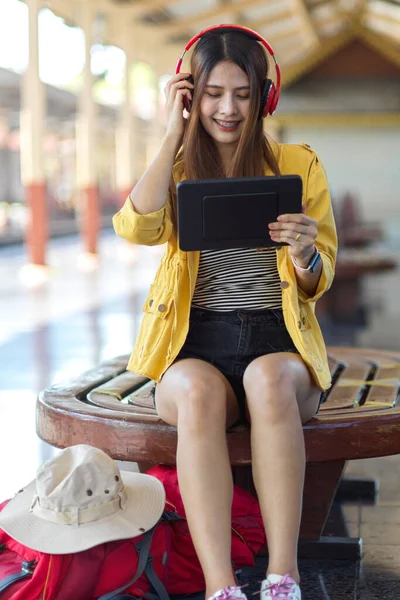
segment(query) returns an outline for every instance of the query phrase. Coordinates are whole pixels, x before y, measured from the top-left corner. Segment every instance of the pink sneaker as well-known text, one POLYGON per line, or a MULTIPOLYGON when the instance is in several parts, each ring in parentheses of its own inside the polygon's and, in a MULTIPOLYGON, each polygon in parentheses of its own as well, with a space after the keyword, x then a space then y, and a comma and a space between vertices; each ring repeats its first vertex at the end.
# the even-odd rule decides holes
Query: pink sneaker
POLYGON ((301 600, 301 593, 300 588, 296 582, 287 574, 283 576, 279 575, 271 574, 261 584, 260 600, 272 600, 276 599, 289 600, 301 600))
POLYGON ((240 587, 230 586, 225 588, 218 591, 211 596, 208 600, 247 600, 246 595, 242 592, 240 587))

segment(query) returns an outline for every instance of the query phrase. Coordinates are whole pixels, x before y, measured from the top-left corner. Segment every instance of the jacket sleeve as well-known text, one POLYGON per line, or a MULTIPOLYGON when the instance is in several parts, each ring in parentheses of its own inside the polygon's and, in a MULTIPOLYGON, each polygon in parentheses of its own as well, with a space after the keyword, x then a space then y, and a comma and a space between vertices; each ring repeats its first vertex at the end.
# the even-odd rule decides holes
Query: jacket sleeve
POLYGON ((338 242, 329 189, 327 178, 324 168, 316 154, 314 154, 314 158, 311 165, 307 184, 305 200, 306 204, 306 214, 317 221, 318 225, 318 234, 316 240, 316 246, 321 254, 322 264, 322 269, 321 274, 317 288, 313 296, 309 296, 298 286, 298 293, 299 297, 302 302, 315 302, 331 287, 334 276, 336 262, 338 242))
POLYGON ((170 194, 168 198, 166 205, 158 211, 142 215, 139 214, 135 211, 129 195, 120 211, 113 217, 113 226, 116 234, 130 242, 135 244, 152 246, 166 243, 170 238, 172 231, 171 206, 170 194))

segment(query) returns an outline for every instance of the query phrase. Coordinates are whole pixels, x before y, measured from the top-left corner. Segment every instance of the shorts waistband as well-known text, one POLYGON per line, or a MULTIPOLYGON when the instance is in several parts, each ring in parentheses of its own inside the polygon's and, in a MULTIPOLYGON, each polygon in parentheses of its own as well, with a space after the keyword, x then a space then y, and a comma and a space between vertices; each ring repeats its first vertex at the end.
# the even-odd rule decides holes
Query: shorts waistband
POLYGON ((232 311, 217 311, 200 308, 192 305, 190 315, 191 320, 202 322, 210 321, 214 322, 218 321, 222 321, 231 323, 247 321, 254 322, 269 322, 281 325, 284 323, 283 311, 280 309, 256 309, 252 310, 246 309, 236 309, 232 311))

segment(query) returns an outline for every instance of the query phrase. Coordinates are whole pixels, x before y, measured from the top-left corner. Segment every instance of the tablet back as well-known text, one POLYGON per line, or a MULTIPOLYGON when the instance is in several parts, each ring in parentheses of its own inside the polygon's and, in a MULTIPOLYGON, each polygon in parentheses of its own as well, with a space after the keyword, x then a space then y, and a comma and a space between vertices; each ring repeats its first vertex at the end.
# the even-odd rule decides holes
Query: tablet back
POLYGON ((180 248, 185 251, 209 249, 274 246, 281 245, 271 240, 269 235, 268 224, 275 221, 280 214, 293 213, 300 213, 302 205, 302 178, 297 175, 284 175, 286 176, 256 177, 183 181, 177 185, 178 205, 178 235, 180 248))

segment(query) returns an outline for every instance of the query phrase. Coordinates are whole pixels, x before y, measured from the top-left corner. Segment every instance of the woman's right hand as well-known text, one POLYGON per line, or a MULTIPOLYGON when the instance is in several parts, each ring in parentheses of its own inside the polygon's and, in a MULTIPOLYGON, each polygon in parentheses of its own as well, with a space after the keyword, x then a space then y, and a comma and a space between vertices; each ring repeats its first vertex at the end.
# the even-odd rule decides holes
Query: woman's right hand
POLYGON ((165 88, 167 119, 167 127, 166 136, 175 138, 180 142, 184 132, 185 124, 185 119, 183 115, 184 108, 183 97, 186 96, 190 102, 192 99, 192 95, 191 91, 194 87, 194 85, 186 79, 191 75, 188 73, 179 73, 171 78, 168 82, 165 88))

